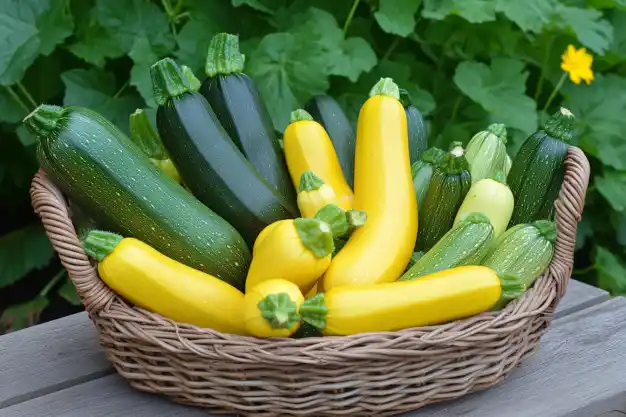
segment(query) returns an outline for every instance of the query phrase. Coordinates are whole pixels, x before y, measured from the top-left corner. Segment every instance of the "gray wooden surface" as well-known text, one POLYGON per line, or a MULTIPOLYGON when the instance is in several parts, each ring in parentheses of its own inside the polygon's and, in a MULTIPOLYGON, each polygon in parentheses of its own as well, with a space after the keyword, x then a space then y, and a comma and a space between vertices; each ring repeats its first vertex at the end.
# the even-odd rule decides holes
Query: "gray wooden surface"
MULTIPOLYGON (((528 360, 499 386, 450 402, 430 406, 404 415, 404 417, 442 417, 446 416, 493 417, 626 417, 626 300, 619 298, 609 300, 606 292, 571 280, 567 295, 558 307, 557 315, 537 354, 528 360)), ((113 372, 97 344, 96 333, 86 314, 82 313, 12 334, 0 337, 0 417, 29 417, 52 416, 76 417, 127 416, 139 417, 182 416, 208 416, 207 411, 178 405, 158 396, 142 393, 130 388, 123 379, 113 372)))

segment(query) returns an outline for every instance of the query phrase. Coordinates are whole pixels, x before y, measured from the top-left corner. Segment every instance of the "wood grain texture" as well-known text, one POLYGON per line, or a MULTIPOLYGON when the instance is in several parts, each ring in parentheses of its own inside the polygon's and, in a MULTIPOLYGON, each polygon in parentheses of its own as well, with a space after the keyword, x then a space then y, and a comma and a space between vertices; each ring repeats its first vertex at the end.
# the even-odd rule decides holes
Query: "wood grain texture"
POLYGON ((561 301, 557 307, 556 314, 557 318, 562 317, 575 312, 592 306, 608 300, 610 297, 609 293, 603 290, 578 281, 574 279, 570 279, 565 297, 561 301))
POLYGON ((613 411, 626 411, 626 299, 619 297, 554 321, 550 330, 542 340, 538 353, 529 359, 503 383, 488 390, 468 396, 452 402, 433 405, 412 413, 406 413, 404 417, 494 417, 498 416, 517 417, 594 417, 613 411))
POLYGON ((113 371, 98 343, 97 331, 84 312, 16 332, 0 336, 0 408, 100 377, 113 371))
POLYGON ((116 374, 113 374, 56 392, 22 403, 6 408, 0 409, 0 417, 102 417, 121 416, 144 417, 211 417, 205 410, 179 405, 159 396, 143 393, 132 389, 123 378, 116 374))

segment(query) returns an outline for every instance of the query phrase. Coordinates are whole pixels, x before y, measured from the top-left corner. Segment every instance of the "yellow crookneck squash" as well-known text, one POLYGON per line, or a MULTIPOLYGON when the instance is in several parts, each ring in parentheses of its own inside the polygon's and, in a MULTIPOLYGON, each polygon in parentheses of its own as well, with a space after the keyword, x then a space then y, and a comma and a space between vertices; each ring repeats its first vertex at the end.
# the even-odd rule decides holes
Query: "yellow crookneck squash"
POLYGON ((371 89, 370 96, 361 109, 358 119, 355 162, 355 193, 354 208, 367 213, 367 222, 354 232, 346 244, 333 260, 320 283, 320 290, 329 290, 339 286, 395 281, 402 273, 410 260, 417 236, 417 204, 412 182, 406 118, 405 110, 399 100, 399 88, 391 79, 386 78, 381 80, 371 89))
POLYGON ((247 331, 252 335, 258 337, 288 337, 297 331, 300 326, 300 319, 297 312, 304 300, 303 296, 297 285, 284 279, 271 279, 262 282, 247 291, 244 298, 244 320, 247 331))
POLYGON ((283 140, 284 151, 288 169, 296 189, 300 188, 300 180, 303 173, 307 171, 313 172, 332 188, 336 195, 338 205, 346 210, 351 209, 353 202, 353 193, 345 178, 337 155, 331 140, 324 128, 321 124, 313 120, 312 116, 304 110, 300 109, 291 112, 291 122, 287 127, 284 133, 283 140))
POLYGON ((315 217, 318 211, 326 205, 338 203, 336 194, 331 186, 327 184, 319 177, 314 173, 310 171, 306 171, 301 175, 298 188, 297 203, 302 217, 311 218, 315 217))
POLYGON ((246 281, 246 292, 262 282, 271 279, 279 278, 287 280, 297 285, 302 293, 306 294, 328 267, 331 261, 331 255, 334 248, 332 230, 327 223, 317 219, 303 218, 284 220, 268 226, 269 232, 262 231, 259 237, 263 241, 254 244, 253 257, 246 281))
POLYGON ((101 278, 110 288, 130 302, 140 307, 173 320, 227 333, 247 335, 242 314, 244 304, 244 294, 224 281, 185 265, 162 254, 150 246, 134 238, 124 238, 116 234, 92 229, 84 240, 85 251, 99 262, 98 271, 101 278))
POLYGON ((502 292, 502 284, 497 274, 489 268, 482 266, 463 266, 442 271, 409 281, 336 287, 324 293, 318 293, 304 302, 299 310, 301 319, 322 331, 323 335, 348 335, 367 332, 395 331, 407 328, 439 324, 472 316, 491 309, 497 302, 502 292))

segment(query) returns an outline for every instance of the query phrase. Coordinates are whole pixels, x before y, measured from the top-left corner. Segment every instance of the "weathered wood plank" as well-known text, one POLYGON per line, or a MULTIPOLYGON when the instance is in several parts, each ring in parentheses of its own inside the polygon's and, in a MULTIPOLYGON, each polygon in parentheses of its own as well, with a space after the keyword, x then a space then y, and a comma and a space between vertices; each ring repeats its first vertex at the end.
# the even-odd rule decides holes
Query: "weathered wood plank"
POLYGON ((113 371, 98 343, 96 329, 84 312, 16 332, 0 336, 0 408, 23 401, 96 378, 113 371))
POLYGON ((540 416, 545 417, 583 417, 598 416, 611 411, 626 411, 626 299, 619 297, 554 321, 550 330, 542 340, 538 353, 527 361, 503 383, 490 389, 455 401, 433 405, 416 412, 405 414, 405 417, 493 417, 497 416, 518 417, 540 416))
POLYGON ((609 293, 603 290, 578 281, 574 279, 570 279, 570 280, 566 294, 557 307, 556 313, 556 317, 563 317, 567 315, 605 301, 609 299, 610 297, 609 293))
POLYGON ((100 417, 121 416, 144 417, 208 417, 212 416, 202 409, 183 406, 174 403, 160 396, 143 393, 131 388, 125 380, 117 374, 113 374, 56 392, 6 408, 0 409, 0 417, 39 417, 43 416, 60 417, 100 417))

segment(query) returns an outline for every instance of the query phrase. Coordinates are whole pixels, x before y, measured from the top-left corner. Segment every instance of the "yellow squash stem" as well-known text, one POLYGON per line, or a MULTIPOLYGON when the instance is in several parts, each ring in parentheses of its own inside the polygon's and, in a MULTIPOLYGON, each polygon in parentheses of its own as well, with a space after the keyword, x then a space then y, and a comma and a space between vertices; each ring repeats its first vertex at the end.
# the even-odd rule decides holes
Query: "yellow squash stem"
POLYGON ((331 186, 327 184, 319 177, 310 171, 305 171, 301 176, 298 188, 297 203, 302 216, 308 218, 313 218, 320 209, 326 205, 338 203, 336 195, 331 186))
POLYGON ((270 279, 281 278, 292 282, 298 286, 303 294, 309 291, 330 264, 332 252, 334 248, 332 230, 328 224, 317 219, 298 218, 281 221, 272 228, 254 248, 253 258, 246 281, 246 292, 262 282, 270 279))
POLYGON ((352 208, 353 200, 353 193, 343 174, 340 163, 331 140, 322 125, 313 120, 312 116, 304 110, 298 109, 291 113, 291 122, 284 132, 283 141, 284 152, 289 172, 296 189, 299 188, 302 174, 307 171, 313 172, 332 188, 337 198, 337 204, 346 210, 352 208))
POLYGON ((140 307, 175 321, 212 329, 223 332, 243 335, 247 334, 241 313, 244 306, 244 294, 232 286, 210 275, 189 267, 162 254, 143 242, 133 238, 123 238, 117 234, 92 229, 84 239, 84 248, 89 255, 99 261, 98 270, 100 277, 110 288, 130 302, 140 307))
POLYGON ((355 195, 354 208, 367 213, 367 222, 355 231, 345 245, 333 260, 321 283, 322 288, 326 290, 345 285, 388 282, 396 280, 405 269, 413 252, 417 234, 417 205, 412 181, 405 110, 399 100, 398 87, 389 79, 381 79, 370 92, 370 96, 361 109, 358 119, 355 164, 355 195))
POLYGON ((472 316, 491 309, 499 299, 502 289, 500 280, 494 271, 484 266, 464 266, 439 272, 411 281, 336 287, 324 293, 319 293, 304 302, 300 308, 300 315, 302 320, 319 329, 326 335, 348 335, 367 332, 393 331, 415 327, 439 324, 472 316))
POLYGON ((300 319, 297 313, 304 298, 298 287, 293 283, 283 279, 272 279, 260 283, 246 292, 244 299, 244 320, 247 331, 252 335, 258 337, 290 337, 300 326, 300 319))

